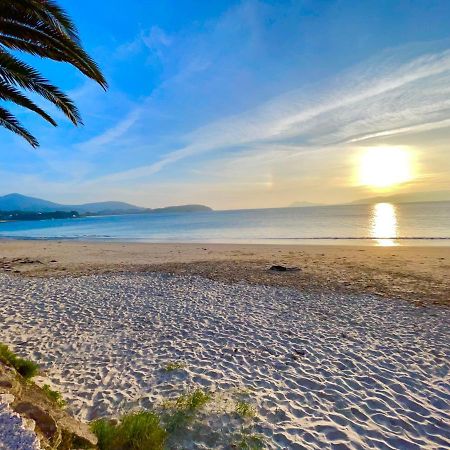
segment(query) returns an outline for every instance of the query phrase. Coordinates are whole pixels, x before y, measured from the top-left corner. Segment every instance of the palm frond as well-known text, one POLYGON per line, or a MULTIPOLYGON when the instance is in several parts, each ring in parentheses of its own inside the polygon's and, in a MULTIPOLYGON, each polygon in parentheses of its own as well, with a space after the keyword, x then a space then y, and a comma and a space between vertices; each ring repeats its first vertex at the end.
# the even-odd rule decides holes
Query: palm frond
POLYGON ((0 107, 0 125, 24 138, 31 146, 35 148, 39 146, 38 142, 20 123, 11 113, 2 107, 0 107))
POLYGON ((6 52, 0 50, 0 80, 37 93, 52 103, 66 115, 75 125, 82 124, 82 120, 76 107, 70 99, 56 87, 51 84, 44 78, 35 69, 6 52))
MULTIPOLYGON (((71 99, 33 68, 9 52, 20 51, 36 56, 70 64, 86 76, 95 81, 106 90, 107 83, 98 66, 95 62, 82 47, 77 28, 67 13, 53 0, 0 0, 0 100, 12 102, 38 114, 50 123, 56 126, 54 119, 27 97, 21 90, 33 91, 55 105, 59 109, 76 125, 83 123, 78 110, 71 99)), ((0 125, 22 136, 34 147, 38 146, 38 142, 7 109, 0 108, 0 125)))
POLYGON ((18 17, 19 19, 27 15, 32 15, 34 16, 43 22, 50 24, 55 28, 59 30, 75 41, 79 41, 79 37, 77 29, 75 25, 66 12, 53 1, 51 0, 0 0, 0 16, 5 17, 18 17))
POLYGON ((99 83, 106 90, 107 84, 96 63, 89 56, 78 43, 70 38, 65 34, 32 16, 25 16, 21 22, 19 20, 0 16, 0 44, 8 48, 29 52, 31 48, 33 54, 43 57, 70 63, 85 75, 99 83))
POLYGON ((57 126, 57 123, 43 110, 27 97, 24 95, 17 89, 12 86, 0 81, 0 100, 13 102, 18 105, 26 108, 38 114, 54 126, 57 126))

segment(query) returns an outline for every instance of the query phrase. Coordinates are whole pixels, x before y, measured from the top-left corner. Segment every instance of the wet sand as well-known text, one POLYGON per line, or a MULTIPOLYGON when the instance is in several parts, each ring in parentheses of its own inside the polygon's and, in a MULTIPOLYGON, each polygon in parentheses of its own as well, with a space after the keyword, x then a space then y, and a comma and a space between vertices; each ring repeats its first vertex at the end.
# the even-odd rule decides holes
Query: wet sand
POLYGON ((291 287, 307 292, 369 293, 388 298, 399 298, 414 302, 419 305, 430 304, 450 305, 450 247, 402 247, 330 246, 199 244, 165 244, 51 241, 19 241, 2 240, 0 244, 0 272, 30 276, 52 276, 131 272, 163 272, 196 275, 228 283, 243 281, 247 283, 291 287), (299 267, 300 271, 275 273, 267 270, 273 263, 299 267))

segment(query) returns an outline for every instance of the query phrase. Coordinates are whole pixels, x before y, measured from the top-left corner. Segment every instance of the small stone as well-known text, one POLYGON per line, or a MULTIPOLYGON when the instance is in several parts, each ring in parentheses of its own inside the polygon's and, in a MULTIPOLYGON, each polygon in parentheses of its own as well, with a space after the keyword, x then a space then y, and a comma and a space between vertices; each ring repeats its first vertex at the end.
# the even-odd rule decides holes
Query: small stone
POLYGON ((8 404, 8 405, 14 402, 15 400, 15 399, 14 395, 10 394, 1 394, 0 397, 0 403, 8 404))
POLYGON ((13 388, 13 384, 8 380, 0 380, 0 389, 11 389, 13 388))
POLYGON ((301 269, 297 267, 293 266, 294 267, 290 267, 282 265, 273 265, 268 269, 271 271, 283 272, 290 271, 300 271, 301 269))

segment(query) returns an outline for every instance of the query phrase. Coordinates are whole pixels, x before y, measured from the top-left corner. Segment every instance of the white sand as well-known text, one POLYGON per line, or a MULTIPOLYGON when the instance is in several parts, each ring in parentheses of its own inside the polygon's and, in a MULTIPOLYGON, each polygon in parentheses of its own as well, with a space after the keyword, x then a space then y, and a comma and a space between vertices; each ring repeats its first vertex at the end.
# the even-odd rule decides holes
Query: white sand
MULTIPOLYGON (((376 448, 391 449, 442 449, 450 447, 450 349, 450 309, 443 307, 419 308, 405 302, 360 295, 315 295, 284 288, 224 284, 204 279, 156 274, 120 274, 65 278, 28 279, 0 275, 0 305, 1 341, 11 344, 20 354, 42 362, 53 385, 61 391, 76 414, 83 419, 118 413, 129 407, 149 407, 153 402, 197 386, 222 392, 248 387, 259 414, 254 430, 268 437, 267 448, 350 449, 376 448), (186 364, 184 369, 167 374, 163 369, 169 361, 181 361, 186 364)), ((207 448, 224 448, 210 441, 207 448)), ((225 431, 230 422, 223 421, 225 431)))

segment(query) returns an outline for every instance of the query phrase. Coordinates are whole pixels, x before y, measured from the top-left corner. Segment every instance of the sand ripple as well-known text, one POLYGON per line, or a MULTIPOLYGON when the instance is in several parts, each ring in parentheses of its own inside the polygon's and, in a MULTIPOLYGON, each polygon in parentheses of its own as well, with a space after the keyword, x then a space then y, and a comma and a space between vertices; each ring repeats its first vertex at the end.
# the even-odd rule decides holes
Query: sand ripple
POLYGON ((271 439, 270 448, 395 449, 442 449, 450 447, 450 350, 449 309, 439 307, 417 308, 405 302, 380 300, 371 296, 307 295, 294 290, 260 286, 228 285, 203 279, 154 274, 123 274, 60 279, 28 279, 0 276, 0 304, 1 340, 13 344, 16 350, 43 363, 54 386, 61 390, 75 413, 81 418, 90 419, 133 406, 147 407, 165 395, 173 395, 193 386, 222 391, 245 387, 251 391, 256 403, 259 420, 255 430, 271 439), (168 373, 162 369, 171 361, 184 361, 185 368, 168 373))

